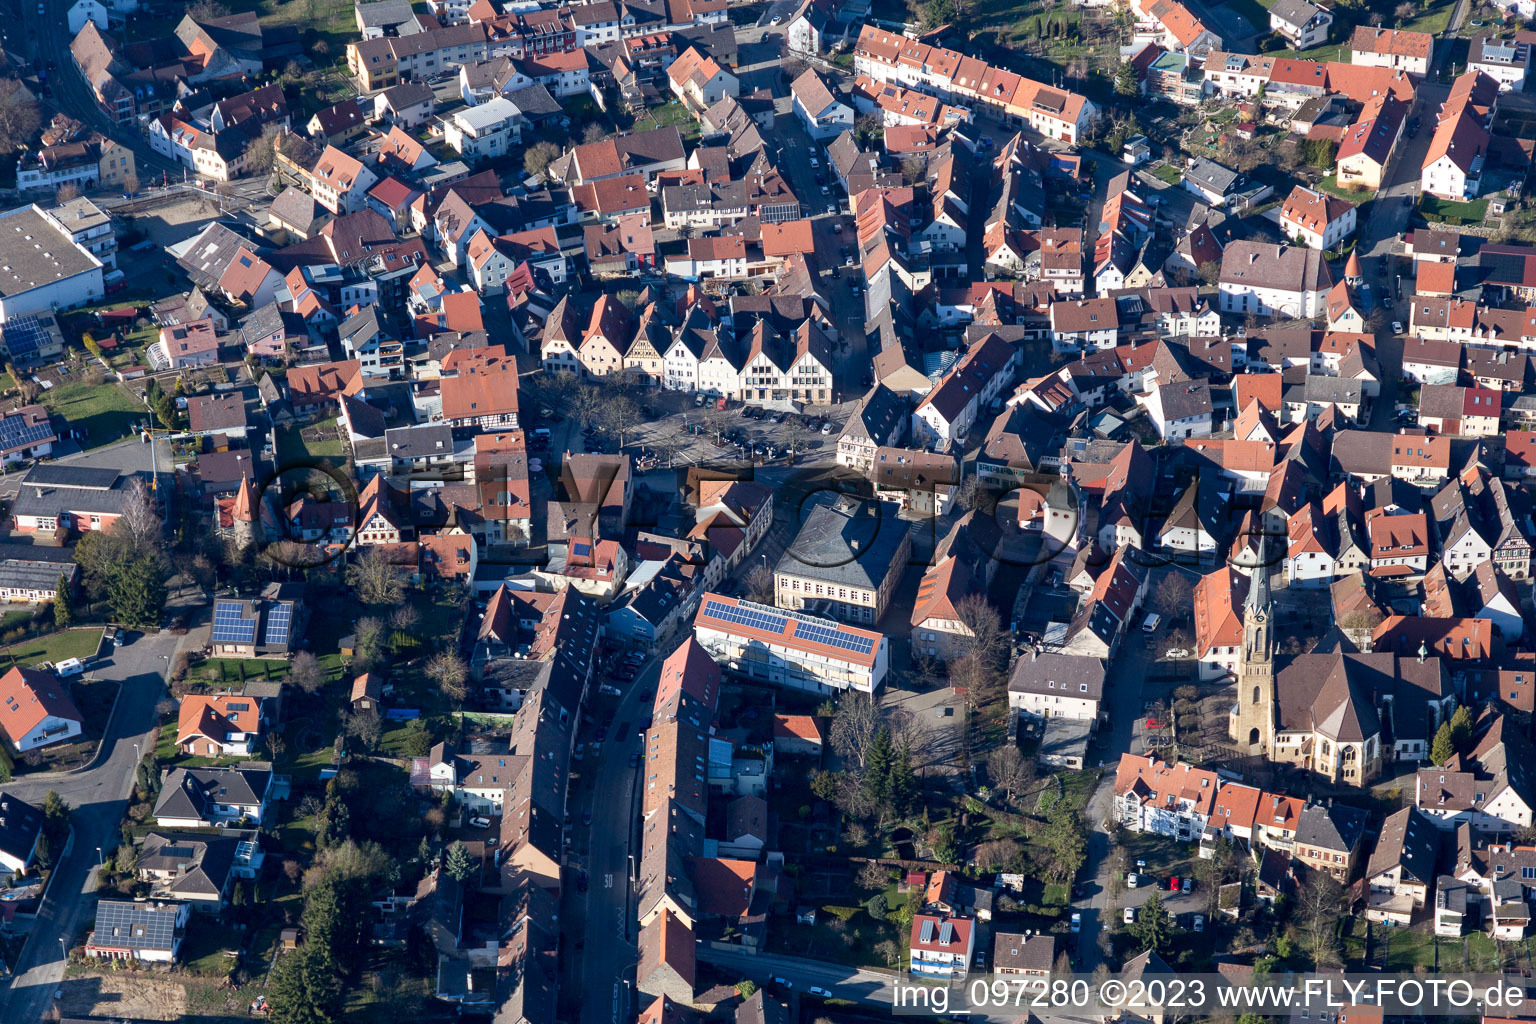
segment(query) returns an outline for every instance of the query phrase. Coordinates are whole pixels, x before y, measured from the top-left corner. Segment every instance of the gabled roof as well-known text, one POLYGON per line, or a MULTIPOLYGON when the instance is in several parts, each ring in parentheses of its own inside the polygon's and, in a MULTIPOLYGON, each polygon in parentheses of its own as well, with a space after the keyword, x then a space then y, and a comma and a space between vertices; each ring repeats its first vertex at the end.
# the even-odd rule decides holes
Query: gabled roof
POLYGON ((0 680, 0 729, 14 746, 47 718, 51 716, 62 720, 83 723, 83 717, 69 695, 67 684, 51 673, 13 666, 0 680))

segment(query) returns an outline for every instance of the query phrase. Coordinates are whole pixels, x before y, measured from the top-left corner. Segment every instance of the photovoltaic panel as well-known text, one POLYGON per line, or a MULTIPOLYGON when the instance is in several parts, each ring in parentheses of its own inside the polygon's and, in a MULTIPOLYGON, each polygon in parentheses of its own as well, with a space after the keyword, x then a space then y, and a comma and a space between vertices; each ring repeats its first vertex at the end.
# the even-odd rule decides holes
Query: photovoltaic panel
POLYGON ((218 601, 215 605, 212 641, 216 643, 252 643, 255 639, 257 624, 254 618, 245 617, 243 601, 218 601))
POLYGON ((8 319, 0 332, 3 336, 5 345, 13 360, 18 356, 25 355, 38 351, 48 342, 49 334, 36 315, 28 314, 8 319))
POLYGON ((288 604, 280 604, 273 607, 269 610, 265 634, 265 643, 269 645, 287 645, 290 630, 292 611, 292 606, 288 604))
POLYGON ((14 414, 0 417, 0 450, 7 450, 27 446, 55 436, 55 432, 49 422, 32 425, 28 425, 23 416, 14 414))
POLYGON ((785 630, 788 620, 785 616, 756 608, 737 605, 731 605, 716 601, 710 601, 706 607, 706 614, 724 621, 782 634, 785 630))
POLYGON ((812 640, 838 648, 868 654, 872 649, 872 638, 849 633, 841 629, 800 621, 796 627, 796 636, 812 640))
MULTIPOLYGON (((784 635, 791 617, 769 610, 756 607, 729 604, 719 601, 707 601, 703 612, 708 616, 729 623, 751 627, 784 635)), ((795 617, 795 636, 841 649, 866 654, 872 652, 874 638, 847 632, 835 626, 795 617)))
POLYGON ((168 950, 173 946, 176 914, 151 909, 143 905, 113 901, 101 901, 97 908, 95 933, 99 944, 121 947, 168 950))

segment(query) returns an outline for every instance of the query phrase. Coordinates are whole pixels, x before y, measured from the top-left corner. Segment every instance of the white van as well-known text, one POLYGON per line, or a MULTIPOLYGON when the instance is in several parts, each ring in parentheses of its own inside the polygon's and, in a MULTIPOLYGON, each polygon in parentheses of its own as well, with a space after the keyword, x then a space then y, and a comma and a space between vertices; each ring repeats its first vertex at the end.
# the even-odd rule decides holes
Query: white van
POLYGON ((1147 635, 1151 635, 1155 633, 1161 622, 1161 617, 1159 613, 1148 613, 1142 625, 1143 632, 1147 635))
POLYGON ((84 666, 80 658, 72 658, 59 662, 55 667, 55 674, 61 678, 69 678, 83 674, 84 666))

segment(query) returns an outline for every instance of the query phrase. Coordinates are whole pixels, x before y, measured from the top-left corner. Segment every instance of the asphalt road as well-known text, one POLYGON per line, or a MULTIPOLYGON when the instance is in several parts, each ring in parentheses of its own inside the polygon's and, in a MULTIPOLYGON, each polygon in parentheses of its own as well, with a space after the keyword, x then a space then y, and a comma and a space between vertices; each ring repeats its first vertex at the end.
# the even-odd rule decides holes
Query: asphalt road
MULTIPOLYGON (((628 765, 629 756, 640 752, 639 724, 650 715, 650 703, 639 699, 641 691, 655 691, 660 669, 660 657, 649 661, 634 681, 625 685, 615 710, 607 717, 610 728, 606 742, 573 767, 582 774, 577 800, 572 804, 578 832, 575 844, 587 852, 581 859, 589 876, 582 935, 583 949, 577 956, 582 1008, 581 1024, 613 1024, 633 1018, 639 1007, 633 1002, 633 971, 638 959, 636 943, 637 929, 630 898, 632 892, 630 854, 639 825, 636 792, 639 772, 628 765), (592 826, 579 825, 582 810, 591 808, 592 826)), ((579 738, 591 739, 591 730, 584 730, 579 738)))
POLYGON ((167 634, 143 636, 127 646, 108 651, 92 667, 92 676, 121 682, 120 694, 96 760, 84 771, 20 777, 5 787, 7 792, 39 805, 50 790, 57 791, 74 809, 72 846, 57 868, 49 892, 15 970, 15 977, 8 991, 0 995, 0 1019, 10 1024, 27 1024, 42 1019, 64 974, 60 940, 72 941, 93 917, 98 849, 113 851, 120 842, 119 828, 132 787, 141 752, 150 748, 156 723, 155 706, 164 693, 167 668, 181 638, 167 634))
POLYGON ((47 74, 50 95, 44 98, 47 102, 126 146, 134 153, 138 178, 147 185, 150 176, 166 171, 179 172, 179 167, 153 151, 144 137, 134 130, 122 128, 112 123, 96 104, 94 95, 75 66, 69 50, 71 39, 66 16, 72 0, 41 0, 45 13, 39 16, 37 5, 29 0, 19 0, 22 22, 35 32, 35 38, 29 38, 30 48, 40 66, 53 61, 58 66, 47 74))

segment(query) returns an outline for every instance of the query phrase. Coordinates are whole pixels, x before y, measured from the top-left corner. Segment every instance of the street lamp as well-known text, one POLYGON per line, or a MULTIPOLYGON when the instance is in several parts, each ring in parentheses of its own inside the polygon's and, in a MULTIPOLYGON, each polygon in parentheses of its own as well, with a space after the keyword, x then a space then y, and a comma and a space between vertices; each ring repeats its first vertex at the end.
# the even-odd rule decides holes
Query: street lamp
POLYGON ((96 850, 98 854, 98 867, 104 866, 104 859, 101 845, 97 846, 96 850))
POLYGON ((66 960, 68 959, 67 944, 65 936, 60 936, 58 940, 61 948, 61 957, 66 960))

